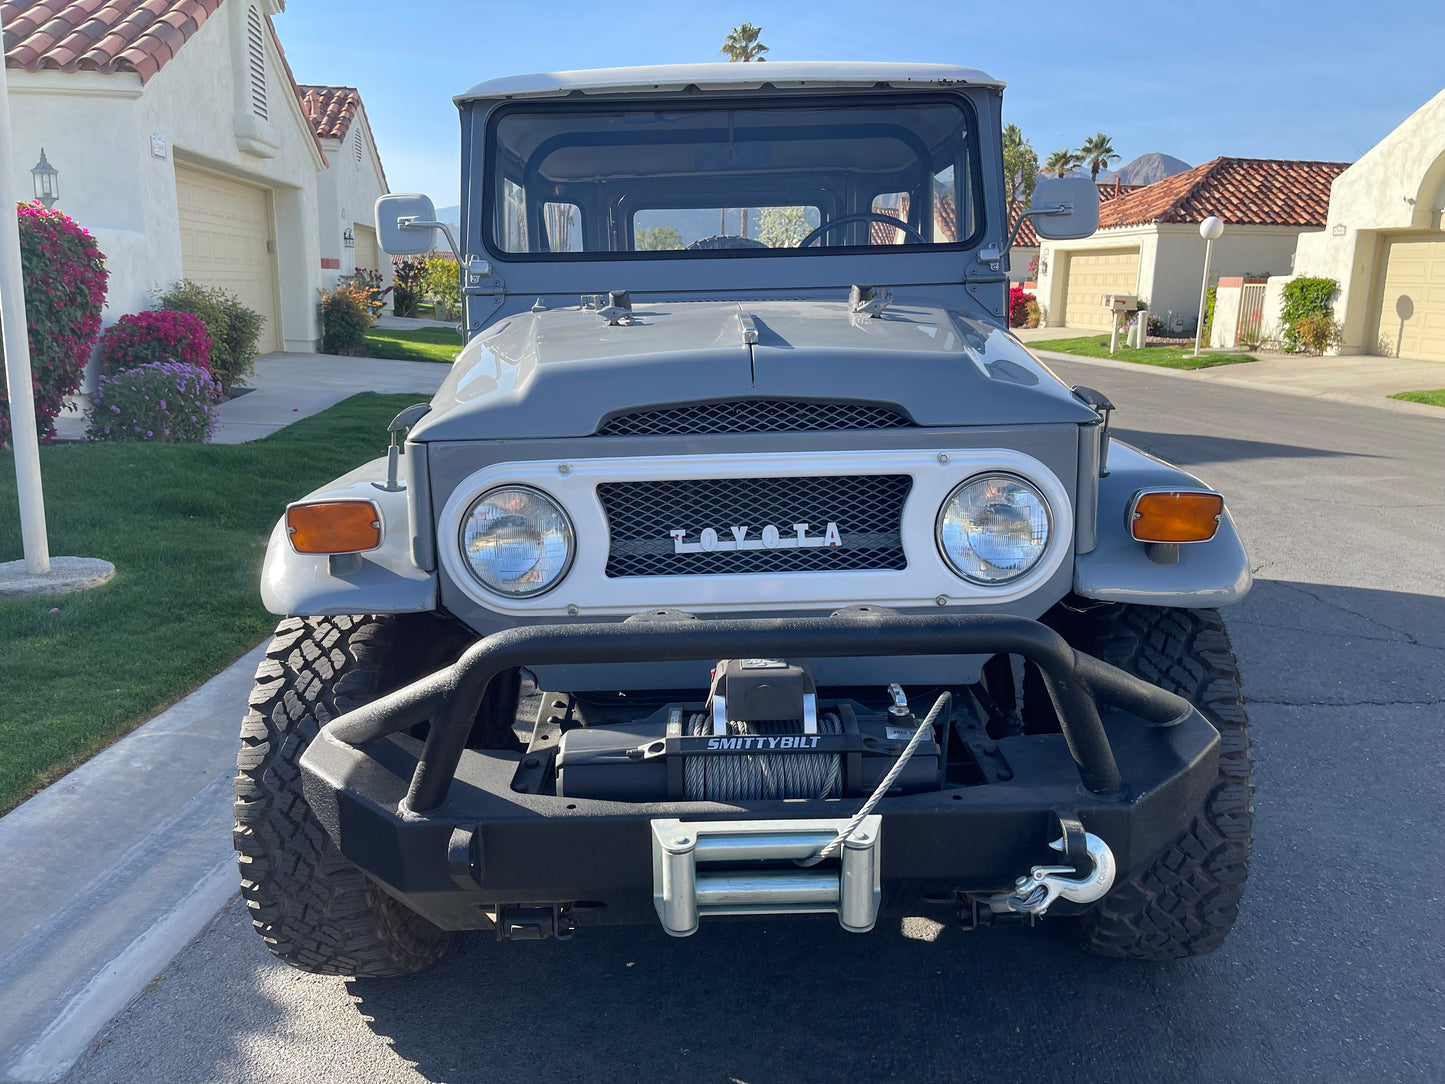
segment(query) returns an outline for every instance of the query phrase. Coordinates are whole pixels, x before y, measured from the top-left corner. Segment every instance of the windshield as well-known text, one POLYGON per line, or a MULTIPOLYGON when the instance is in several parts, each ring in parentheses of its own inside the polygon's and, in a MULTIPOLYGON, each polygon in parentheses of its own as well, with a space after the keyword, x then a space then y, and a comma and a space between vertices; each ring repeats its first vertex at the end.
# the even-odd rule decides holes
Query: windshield
POLYGON ((971 111, 957 99, 880 104, 876 101, 857 104, 663 107, 568 110, 521 108, 505 112, 490 126, 487 239, 494 251, 540 259, 584 259, 624 253, 673 256, 750 255, 774 257, 843 250, 902 251, 972 243, 980 231, 981 209, 971 111))

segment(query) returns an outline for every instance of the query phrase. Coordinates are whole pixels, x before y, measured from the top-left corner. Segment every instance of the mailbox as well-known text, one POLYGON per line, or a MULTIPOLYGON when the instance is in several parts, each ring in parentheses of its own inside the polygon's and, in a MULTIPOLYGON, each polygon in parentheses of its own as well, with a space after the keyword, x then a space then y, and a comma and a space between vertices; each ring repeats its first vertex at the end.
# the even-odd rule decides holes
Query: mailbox
POLYGON ((1136 295, 1111 295, 1102 296, 1102 307, 1117 312, 1133 312, 1138 310, 1138 300, 1136 295))

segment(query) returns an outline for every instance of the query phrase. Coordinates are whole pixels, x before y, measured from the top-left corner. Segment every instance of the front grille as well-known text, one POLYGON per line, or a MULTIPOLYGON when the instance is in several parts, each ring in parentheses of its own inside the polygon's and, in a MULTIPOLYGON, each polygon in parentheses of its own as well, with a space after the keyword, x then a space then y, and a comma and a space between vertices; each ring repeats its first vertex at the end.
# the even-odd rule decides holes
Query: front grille
POLYGON ((616 416, 603 424, 596 435, 613 436, 782 432, 913 428, 913 423, 895 409, 880 404, 757 399, 705 402, 676 407, 640 411, 616 416))
POLYGON ((903 569, 907 566, 901 539, 901 515, 913 479, 908 475, 869 475, 865 476, 671 480, 598 484, 597 491, 609 523, 610 551, 605 573, 611 577, 903 569), (698 544, 703 530, 710 527, 724 544, 734 541, 733 527, 748 526, 746 540, 759 541, 764 527, 774 526, 785 540, 795 538, 794 524, 808 523, 808 538, 824 538, 828 523, 836 523, 842 545, 834 547, 719 550, 678 554, 670 531, 685 530, 684 544, 698 544))

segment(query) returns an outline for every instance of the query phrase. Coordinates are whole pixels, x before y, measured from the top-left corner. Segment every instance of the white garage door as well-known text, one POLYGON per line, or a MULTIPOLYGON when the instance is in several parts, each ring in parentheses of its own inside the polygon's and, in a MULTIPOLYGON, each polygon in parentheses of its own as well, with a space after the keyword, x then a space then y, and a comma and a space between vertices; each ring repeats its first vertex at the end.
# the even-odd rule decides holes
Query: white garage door
POLYGON ((359 269, 380 270, 378 245, 375 231, 369 228, 358 225, 354 227, 355 250, 355 267, 359 269))
POLYGON ((176 164, 175 172, 184 276, 199 282, 233 291, 246 306, 260 313, 265 320, 259 343, 261 351, 280 350, 280 326, 276 311, 277 299, 274 255, 269 251, 273 237, 267 190, 176 164))
POLYGON ((1107 294, 1136 294, 1140 250, 1136 248, 1092 253, 1080 253, 1069 256, 1065 286, 1065 304, 1064 323, 1070 327, 1109 329, 1112 319, 1111 313, 1102 307, 1102 297, 1107 294))
POLYGON ((1415 359, 1445 361, 1445 240, 1398 240, 1388 244, 1383 288, 1377 301, 1378 353, 1415 359))

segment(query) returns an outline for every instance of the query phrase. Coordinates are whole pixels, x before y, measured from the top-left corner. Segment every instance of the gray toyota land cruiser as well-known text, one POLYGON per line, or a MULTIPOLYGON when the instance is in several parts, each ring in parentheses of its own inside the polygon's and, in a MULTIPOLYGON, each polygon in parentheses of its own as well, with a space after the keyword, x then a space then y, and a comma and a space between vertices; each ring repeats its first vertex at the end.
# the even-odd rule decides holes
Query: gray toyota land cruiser
MULTIPOLYGON (((275 955, 307 971, 391 976, 431 965, 458 930, 489 929, 502 939, 568 937, 587 924, 654 922, 682 937, 725 916, 830 913, 850 932, 873 929, 882 906, 944 908, 966 926, 1066 922, 1089 951, 1161 960, 1215 950, 1236 920, 1250 850, 1250 759, 1237 667, 1217 609, 1249 590, 1250 566, 1221 497, 1198 479, 1109 437, 1110 402, 1099 392, 1063 384, 1007 331, 1009 223, 1001 174, 1001 82, 973 69, 929 65, 770 63, 571 72, 491 80, 458 97, 463 151, 461 233, 453 238, 424 196, 386 195, 376 205, 380 237, 394 255, 452 245, 462 275, 465 345, 436 397, 397 416, 388 453, 287 508, 271 537, 261 584, 265 604, 283 618, 257 679, 241 734, 235 832, 245 901, 275 955)), ((1083 237, 1097 228, 1097 190, 1086 179, 1042 182, 1027 213, 1043 238, 1083 237)))

